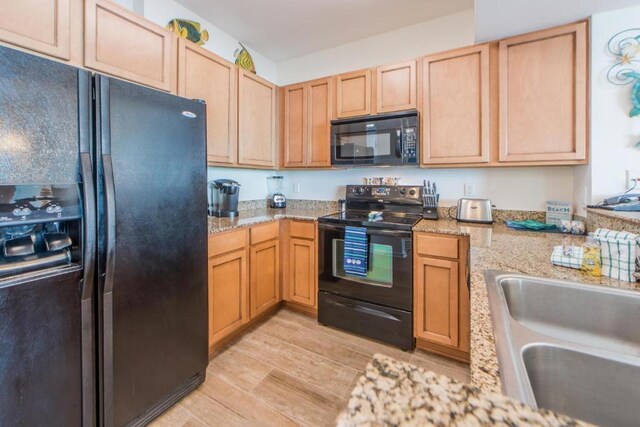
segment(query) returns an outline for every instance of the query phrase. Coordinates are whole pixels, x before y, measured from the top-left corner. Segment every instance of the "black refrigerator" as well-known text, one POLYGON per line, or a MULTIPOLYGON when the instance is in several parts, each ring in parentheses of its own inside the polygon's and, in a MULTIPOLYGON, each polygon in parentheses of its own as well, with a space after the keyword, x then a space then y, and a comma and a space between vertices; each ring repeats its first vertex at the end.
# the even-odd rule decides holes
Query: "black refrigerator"
POLYGON ((207 240, 205 104, 82 70, 0 46, 0 397, 0 425, 120 426, 146 424, 204 381, 208 361, 207 304, 207 240))

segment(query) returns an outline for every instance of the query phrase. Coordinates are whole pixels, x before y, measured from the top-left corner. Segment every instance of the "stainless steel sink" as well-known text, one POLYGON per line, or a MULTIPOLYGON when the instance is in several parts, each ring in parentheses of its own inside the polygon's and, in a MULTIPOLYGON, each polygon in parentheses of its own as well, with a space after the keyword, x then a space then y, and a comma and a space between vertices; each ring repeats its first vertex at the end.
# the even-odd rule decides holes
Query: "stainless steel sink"
POLYGON ((636 292, 490 270, 485 273, 503 389, 506 394, 533 406, 549 409, 596 424, 611 426, 639 426, 640 414, 640 292, 636 292))

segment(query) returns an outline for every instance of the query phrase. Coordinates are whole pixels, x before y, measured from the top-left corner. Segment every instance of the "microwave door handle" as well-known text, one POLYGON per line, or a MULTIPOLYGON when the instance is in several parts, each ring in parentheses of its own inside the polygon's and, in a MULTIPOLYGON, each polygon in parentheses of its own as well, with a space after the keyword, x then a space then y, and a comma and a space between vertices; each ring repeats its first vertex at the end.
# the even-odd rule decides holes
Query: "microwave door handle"
POLYGON ((401 159, 403 155, 402 152, 403 154, 402 140, 403 130, 401 130, 399 135, 397 135, 396 143, 395 146, 396 158, 401 159))

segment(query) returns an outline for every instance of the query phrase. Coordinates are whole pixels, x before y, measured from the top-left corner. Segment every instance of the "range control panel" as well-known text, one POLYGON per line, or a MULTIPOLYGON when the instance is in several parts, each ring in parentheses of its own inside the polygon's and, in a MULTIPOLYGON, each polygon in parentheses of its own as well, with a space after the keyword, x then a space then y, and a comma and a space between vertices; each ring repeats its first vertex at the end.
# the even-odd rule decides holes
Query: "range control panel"
POLYGON ((72 184, 54 185, 49 184, 45 185, 0 185, 0 226, 10 226, 26 224, 31 224, 78 219, 81 217, 80 194, 78 184, 72 184))
POLYGON ((346 196, 347 200, 367 201, 378 202, 401 202, 402 200, 413 201, 413 200, 422 201, 422 186, 392 186, 352 185, 346 186, 346 196))

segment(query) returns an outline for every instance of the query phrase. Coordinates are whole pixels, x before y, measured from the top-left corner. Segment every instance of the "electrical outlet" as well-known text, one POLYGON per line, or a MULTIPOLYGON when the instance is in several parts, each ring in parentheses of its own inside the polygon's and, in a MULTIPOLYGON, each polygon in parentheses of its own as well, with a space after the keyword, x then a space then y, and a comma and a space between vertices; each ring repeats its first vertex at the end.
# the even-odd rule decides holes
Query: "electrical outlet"
POLYGON ((632 187, 634 184, 632 180, 634 179, 638 179, 637 185, 640 186, 640 170, 626 170, 626 181, 625 181, 627 188, 632 187))
POLYGON ((464 195, 467 197, 471 197, 475 196, 475 184, 471 183, 465 183, 464 186, 464 195))
POLYGON ((300 193, 300 183, 297 183, 297 182, 293 184, 293 192, 296 193, 300 193))

